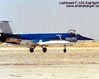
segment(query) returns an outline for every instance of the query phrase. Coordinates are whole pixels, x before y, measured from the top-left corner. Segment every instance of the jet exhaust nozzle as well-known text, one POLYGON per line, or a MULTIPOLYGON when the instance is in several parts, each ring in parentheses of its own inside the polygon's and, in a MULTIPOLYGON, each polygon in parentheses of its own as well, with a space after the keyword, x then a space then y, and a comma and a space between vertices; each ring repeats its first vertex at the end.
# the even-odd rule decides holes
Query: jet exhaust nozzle
POLYGON ((1 42, 5 42, 6 40, 6 35, 4 33, 0 33, 0 40, 1 42))

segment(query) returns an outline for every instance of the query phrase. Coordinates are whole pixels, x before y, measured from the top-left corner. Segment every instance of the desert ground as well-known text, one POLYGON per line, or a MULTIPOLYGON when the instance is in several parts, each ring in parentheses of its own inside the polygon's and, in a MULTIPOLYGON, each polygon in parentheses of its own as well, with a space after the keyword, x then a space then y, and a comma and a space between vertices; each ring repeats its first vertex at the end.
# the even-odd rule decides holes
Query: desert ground
POLYGON ((0 46, 0 79, 28 79, 26 78, 33 79, 68 79, 99 79, 99 44, 95 42, 89 42, 85 43, 80 43, 73 46, 71 46, 67 47, 67 53, 63 53, 63 47, 48 47, 48 51, 47 53, 43 53, 41 48, 38 47, 36 48, 34 53, 29 53, 28 48, 16 46, 0 46))

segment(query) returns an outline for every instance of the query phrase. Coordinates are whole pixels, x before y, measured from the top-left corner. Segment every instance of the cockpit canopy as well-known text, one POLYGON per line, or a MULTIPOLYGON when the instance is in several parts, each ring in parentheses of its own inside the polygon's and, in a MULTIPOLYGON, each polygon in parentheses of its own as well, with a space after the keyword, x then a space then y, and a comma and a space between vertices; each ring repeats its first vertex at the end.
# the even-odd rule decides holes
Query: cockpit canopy
POLYGON ((77 33, 76 32, 76 30, 72 29, 70 29, 69 28, 68 33, 73 34, 77 33))

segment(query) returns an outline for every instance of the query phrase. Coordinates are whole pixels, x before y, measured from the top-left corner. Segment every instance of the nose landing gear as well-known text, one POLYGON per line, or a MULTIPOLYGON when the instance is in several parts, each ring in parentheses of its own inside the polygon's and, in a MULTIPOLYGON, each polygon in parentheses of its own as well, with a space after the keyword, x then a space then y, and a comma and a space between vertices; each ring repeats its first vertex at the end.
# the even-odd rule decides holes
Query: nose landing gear
POLYGON ((66 45, 64 45, 64 47, 63 52, 66 53, 67 52, 66 45))

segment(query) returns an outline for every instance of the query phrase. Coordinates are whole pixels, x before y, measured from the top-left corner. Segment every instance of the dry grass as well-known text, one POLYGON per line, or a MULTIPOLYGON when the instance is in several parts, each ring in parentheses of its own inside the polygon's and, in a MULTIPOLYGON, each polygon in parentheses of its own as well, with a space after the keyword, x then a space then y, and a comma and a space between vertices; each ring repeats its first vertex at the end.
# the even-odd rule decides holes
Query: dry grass
POLYGON ((99 47, 67 47, 67 51, 68 49, 67 53, 63 53, 63 47, 53 47, 55 48, 48 47, 48 52, 45 54, 43 53, 41 48, 37 47, 39 48, 36 48, 34 53, 32 54, 33 53, 29 53, 28 48, 18 47, 0 47, 0 64, 18 64, 16 65, 24 64, 39 65, 59 65, 74 64, 99 64, 99 47))
POLYGON ((73 46, 80 47, 99 47, 99 41, 86 41, 88 42, 84 41, 82 42, 78 42, 73 46))
POLYGON ((29 64, 40 65, 38 64, 43 65, 58 65, 73 64, 99 64, 99 42, 93 41, 89 42, 91 41, 87 42, 82 42, 78 43, 73 46, 67 47, 67 51, 68 49, 67 53, 63 53, 63 47, 48 47, 48 52, 45 54, 43 53, 41 48, 38 47, 36 48, 34 53, 33 54, 29 53, 29 49, 24 47, 16 46, 10 45, 12 46, 0 46, 0 64, 10 64, 8 63, 13 64, 29 64))
POLYGON ((29 53, 28 48, 16 46, 0 46, 0 79, 19 79, 17 78, 24 79, 28 79, 26 78, 35 79, 66 79, 64 78, 73 79, 99 79, 99 48, 98 43, 95 42, 94 44, 89 43, 88 42, 86 43, 75 44, 77 45, 75 46, 67 47, 68 50, 67 53, 62 53, 63 47, 48 47, 48 52, 45 54, 43 53, 41 48, 38 47, 36 48, 34 53, 33 54, 29 53), (91 46, 86 46, 88 44, 91 46))

